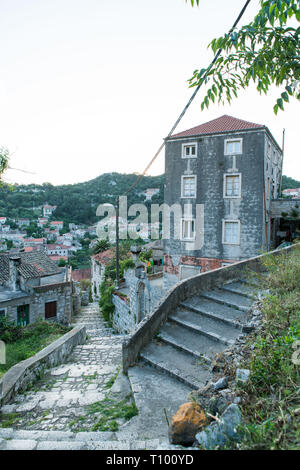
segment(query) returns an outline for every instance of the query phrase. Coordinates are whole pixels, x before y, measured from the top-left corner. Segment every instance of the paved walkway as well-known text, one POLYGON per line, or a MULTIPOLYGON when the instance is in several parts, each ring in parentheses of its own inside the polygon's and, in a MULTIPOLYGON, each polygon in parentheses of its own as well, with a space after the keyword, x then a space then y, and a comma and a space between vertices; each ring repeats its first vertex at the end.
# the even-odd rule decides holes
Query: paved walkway
MULTIPOLYGON (((76 324, 84 324, 87 329, 88 340, 85 344, 75 347, 67 362, 59 366, 46 371, 44 376, 34 384, 30 391, 16 396, 14 401, 2 408, 2 420, 9 419, 14 429, 31 430, 41 430, 48 431, 53 430, 68 431, 89 428, 97 417, 95 415, 87 417, 88 406, 104 399, 116 375, 120 369, 121 361, 121 348, 123 336, 114 335, 106 326, 99 312, 98 304, 94 303, 82 308, 75 321, 76 324)), ((121 419, 118 424, 123 424, 121 419)))

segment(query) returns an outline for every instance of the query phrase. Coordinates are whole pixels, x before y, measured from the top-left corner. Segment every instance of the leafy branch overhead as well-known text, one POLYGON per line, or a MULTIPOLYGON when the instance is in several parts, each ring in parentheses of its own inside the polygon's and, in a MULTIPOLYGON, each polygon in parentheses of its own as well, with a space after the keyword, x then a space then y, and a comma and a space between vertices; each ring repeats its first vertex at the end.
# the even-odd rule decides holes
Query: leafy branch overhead
MULTIPOLYGON (((280 94, 274 106, 274 111, 276 115, 279 109, 284 110, 284 106, 293 96, 300 101, 300 58, 299 43, 300 27, 296 25, 300 20, 300 0, 260 0, 260 8, 258 13, 250 23, 223 36, 212 40, 209 46, 215 54, 221 49, 221 53, 212 67, 195 70, 189 81, 191 87, 197 86, 203 83, 209 86, 201 106, 202 110, 212 102, 231 102, 232 98, 237 97, 239 90, 247 88, 253 82, 260 93, 267 94, 271 86, 275 85, 281 89, 280 94)), ((190 0, 192 6, 199 5, 200 0, 190 0)))
POLYGON ((0 185, 1 183, 1 176, 8 167, 9 161, 9 153, 8 149, 4 148, 5 147, 0 147, 0 185))

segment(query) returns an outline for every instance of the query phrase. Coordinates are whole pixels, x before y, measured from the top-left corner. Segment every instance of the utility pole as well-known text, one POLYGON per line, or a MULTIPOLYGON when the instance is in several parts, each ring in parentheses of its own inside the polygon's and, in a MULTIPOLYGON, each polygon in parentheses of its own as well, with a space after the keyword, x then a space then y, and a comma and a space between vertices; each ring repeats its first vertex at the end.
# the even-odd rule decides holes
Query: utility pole
POLYGON ((116 277, 115 286, 117 290, 119 287, 119 195, 116 200, 116 277))
POLYGON ((285 129, 283 129, 282 144, 282 152, 281 169, 281 173, 280 184, 279 197, 281 197, 282 187, 282 181, 283 161, 284 155, 285 139, 285 129))

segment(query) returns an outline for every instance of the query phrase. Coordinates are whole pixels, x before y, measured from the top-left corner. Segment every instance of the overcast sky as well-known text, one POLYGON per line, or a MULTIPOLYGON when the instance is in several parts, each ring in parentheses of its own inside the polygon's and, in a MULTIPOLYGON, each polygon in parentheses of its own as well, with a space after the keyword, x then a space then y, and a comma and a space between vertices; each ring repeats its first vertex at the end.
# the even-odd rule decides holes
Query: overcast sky
MULTIPOLYGON (((61 184, 86 181, 106 172, 116 171, 125 173, 142 172, 173 124, 192 92, 186 83, 196 68, 207 66, 213 57, 207 46, 211 39, 229 30, 245 0, 202 0, 200 8, 193 8, 183 0, 0 0, 0 45, 1 63, 0 86, 0 146, 7 146, 12 154, 11 166, 35 173, 31 174, 10 170, 5 174, 8 182, 61 184)), ((192 127, 225 114, 266 125, 281 146, 282 130, 286 128, 286 148, 284 166, 284 174, 300 180, 299 149, 299 103, 293 102, 275 117, 272 109, 278 94, 276 88, 269 97, 262 97, 253 89, 243 93, 229 106, 212 105, 208 111, 200 112, 202 92, 198 96, 180 125, 178 131, 192 127)), ((160 174, 164 172, 164 154, 163 152, 148 174, 160 174)), ((253 17, 259 2, 252 0, 242 23, 253 17)))

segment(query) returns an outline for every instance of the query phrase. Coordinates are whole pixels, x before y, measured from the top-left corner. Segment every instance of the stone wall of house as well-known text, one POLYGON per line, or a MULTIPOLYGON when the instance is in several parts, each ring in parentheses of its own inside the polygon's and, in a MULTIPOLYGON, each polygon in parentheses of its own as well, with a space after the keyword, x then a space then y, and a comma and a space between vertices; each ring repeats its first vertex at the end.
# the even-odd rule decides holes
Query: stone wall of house
POLYGON ((271 209, 270 207, 271 213, 271 217, 278 217, 278 218, 282 217, 282 213, 287 213, 288 215, 292 209, 299 211, 300 204, 300 200, 276 199, 278 200, 272 200, 271 203, 271 209))
POLYGON ((35 295, 32 303, 30 307, 31 309, 33 321, 38 318, 45 318, 45 303, 50 302, 57 301, 57 316, 56 320, 60 323, 67 325, 71 323, 72 319, 72 284, 68 282, 65 283, 57 284, 45 286, 41 286, 34 289, 35 291, 35 295))
POLYGON ((96 262, 93 258, 91 258, 91 262, 92 264, 91 268, 91 272, 92 292, 93 300, 99 300, 100 296, 100 286, 104 278, 104 276, 105 266, 96 262))
POLYGON ((115 307, 115 310, 113 314, 113 328, 117 331, 122 334, 127 334, 132 331, 133 331, 136 326, 136 317, 130 309, 130 305, 128 304, 117 295, 113 295, 112 300, 115 307))
MULTIPOLYGON (((172 210, 170 220, 170 236, 164 240, 164 251, 166 255, 164 261, 164 286, 167 290, 182 278, 180 272, 182 266, 199 267, 199 272, 204 272, 221 267, 223 262, 230 260, 238 261, 258 255, 262 249, 268 250, 270 246, 270 198, 276 197, 280 157, 278 148, 271 141, 271 154, 276 150, 278 156, 267 158, 268 133, 264 128, 216 135, 170 138, 166 143, 165 197, 164 202, 171 208, 176 203, 183 214, 185 205, 190 204, 190 215, 195 219, 197 215, 197 207, 203 207, 203 226, 199 216, 199 225, 198 234, 203 232, 203 244, 180 240, 175 231, 175 218, 172 210), (240 233, 239 244, 223 243, 223 223, 227 220, 239 221, 240 233), (239 174, 241 181, 241 197, 224 197, 224 177, 231 174, 239 174), (194 198, 182 198, 182 177, 187 175, 196 177, 196 193, 194 198), (242 154, 226 155, 224 151, 225 139, 242 139, 242 154), (182 158, 182 144, 196 144, 196 158, 182 158), (266 189, 269 181, 270 189, 266 189)), ((183 268, 187 272, 188 268, 183 268)))
POLYGON ((72 284, 69 282, 65 282, 60 284, 56 284, 34 287, 33 290, 34 293, 24 297, 11 300, 7 302, 3 302, 3 307, 7 309, 7 315, 9 319, 17 323, 17 307, 23 305, 29 305, 29 322, 31 323, 36 321, 39 319, 45 319, 45 303, 50 302, 57 302, 57 316, 53 317, 52 321, 57 321, 68 326, 72 320, 72 284))
MULTIPOLYGON (((150 282, 145 275, 143 278, 136 277, 134 269, 128 269, 124 274, 126 290, 128 293, 129 302, 128 303, 115 295, 113 297, 113 302, 115 306, 115 310, 113 314, 113 324, 115 329, 120 332, 126 334, 133 331, 137 324, 141 321, 155 309, 161 299, 164 295, 164 291, 156 286, 152 286, 150 282)), ((122 287, 119 291, 122 292, 122 287)))

